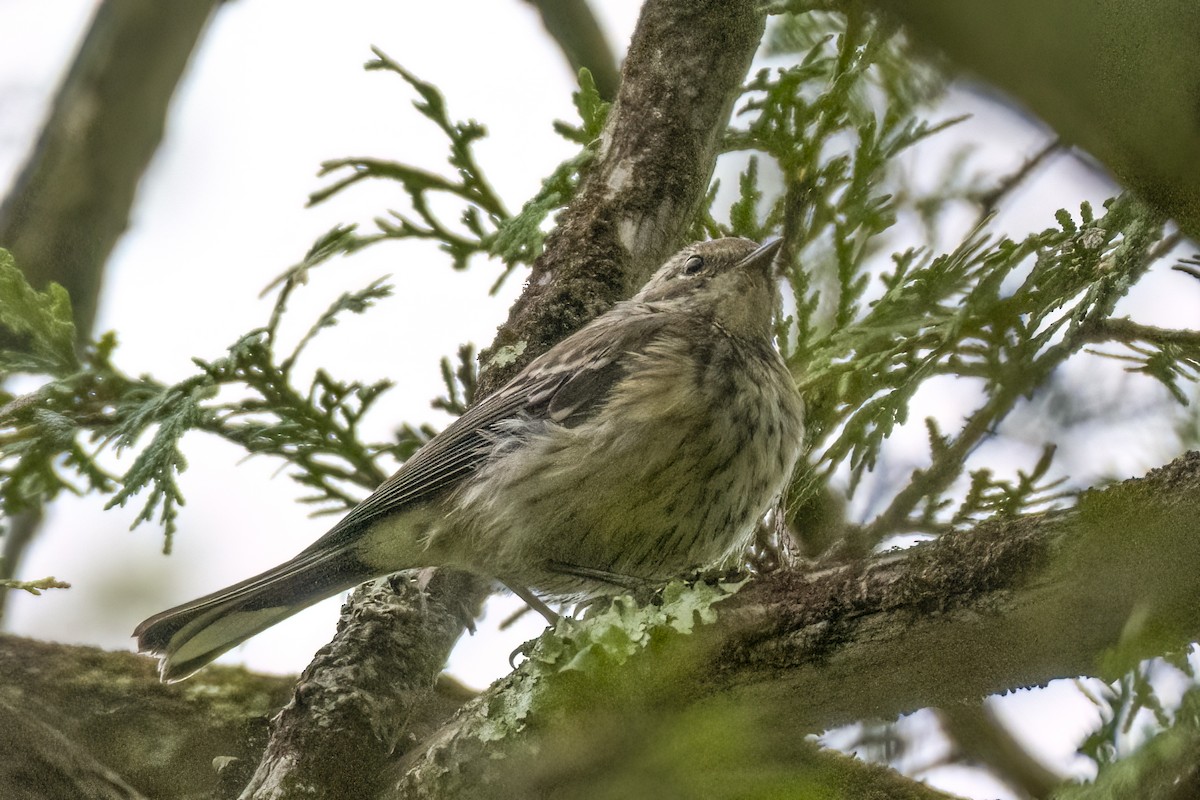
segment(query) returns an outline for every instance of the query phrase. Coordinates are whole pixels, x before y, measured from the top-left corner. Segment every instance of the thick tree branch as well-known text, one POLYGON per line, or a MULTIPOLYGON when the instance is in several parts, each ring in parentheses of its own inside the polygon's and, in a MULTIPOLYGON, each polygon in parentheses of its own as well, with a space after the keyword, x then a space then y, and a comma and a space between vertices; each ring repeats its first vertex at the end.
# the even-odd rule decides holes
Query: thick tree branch
POLYGON ((1088 674, 1113 680, 1141 659, 1180 649, 1200 638, 1200 580, 1200 454, 1191 453, 1144 477, 1085 495, 1075 510, 983 524, 968 532, 951 534, 866 568, 848 566, 816 580, 781 573, 757 582, 735 598, 735 608, 714 631, 723 639, 710 692, 751 702, 789 705, 796 728, 813 732, 864 718, 890 718, 928 705, 948 705, 1019 687, 1041 685, 1054 679, 1088 674))
MULTIPOLYGON (((657 714, 710 711, 722 718, 731 710, 769 720, 773 737, 800 737, 861 719, 891 719, 923 707, 975 701, 989 694, 1080 675, 1115 678, 1138 660, 1177 650, 1200 638, 1200 580, 1200 454, 1192 453, 1145 477, 1089 494, 1076 509, 984 525, 863 565, 843 567, 815 577, 783 571, 755 581, 719 607, 720 620, 695 634, 661 642, 619 670, 583 676, 568 672, 533 681, 525 666, 466 706, 452 723, 412 754, 401 788, 440 786, 453 795, 464 771, 480 756, 521 758, 551 743, 564 692, 611 708, 636 693, 630 708, 649 707, 657 714), (514 735, 496 741, 497 715, 507 693, 520 693, 523 716, 516 720, 514 735)), ((588 751, 606 731, 575 727, 578 747, 588 751)))
MULTIPOLYGON (((315 798, 375 797, 387 762, 404 742, 424 736, 431 729, 421 725, 422 714, 441 699, 433 690, 447 656, 462 632, 464 619, 474 619, 481 609, 444 608, 439 603, 468 596, 483 600, 487 587, 484 581, 461 572, 438 571, 427 593, 402 577, 361 586, 346 604, 335 640, 320 650, 297 682, 292 700, 272 722, 273 734, 253 777, 241 796, 245 798, 281 798, 299 796, 315 798)), ((442 704, 441 714, 433 720, 435 727, 457 707, 442 704)))

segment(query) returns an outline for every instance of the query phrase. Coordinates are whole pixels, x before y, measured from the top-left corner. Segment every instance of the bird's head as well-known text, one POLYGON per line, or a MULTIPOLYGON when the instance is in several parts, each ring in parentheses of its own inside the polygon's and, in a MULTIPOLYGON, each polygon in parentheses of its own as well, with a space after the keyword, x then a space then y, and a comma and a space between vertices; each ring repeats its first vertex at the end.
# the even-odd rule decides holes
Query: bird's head
POLYGON ((774 261, 783 240, 775 239, 761 246, 750 240, 739 238, 724 238, 691 244, 670 258, 632 299, 637 302, 670 310, 707 316, 731 334, 747 337, 771 337, 776 294, 774 261))

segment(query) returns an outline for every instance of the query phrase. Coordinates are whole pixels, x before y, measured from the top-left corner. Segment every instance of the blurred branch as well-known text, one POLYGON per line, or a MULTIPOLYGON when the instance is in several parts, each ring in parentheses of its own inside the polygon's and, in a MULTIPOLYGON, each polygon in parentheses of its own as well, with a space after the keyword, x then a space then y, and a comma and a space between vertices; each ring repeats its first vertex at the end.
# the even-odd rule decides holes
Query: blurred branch
POLYGON ((958 751, 955 759, 983 765, 1000 780, 1015 790, 1037 800, 1048 798, 1064 781, 1063 777, 1048 769, 1022 746, 999 719, 987 702, 950 705, 937 709, 938 718, 958 751))
POLYGON ((612 49, 587 0, 525 0, 538 10, 547 31, 561 49, 575 75, 583 67, 591 72, 601 97, 610 101, 617 95, 620 77, 612 49))
MULTIPOLYGON (((36 717, 39 729, 33 737, 16 736, 0 748, 11 759, 26 766, 38 763, 45 741, 55 738, 84 754, 78 761, 96 761, 147 796, 167 800, 196 797, 217 787, 218 779, 212 760, 219 757, 247 760, 256 756, 254 740, 261 749, 266 717, 281 705, 292 681, 289 677, 253 675, 240 668, 215 666, 188 684, 161 685, 153 661, 127 652, 105 652, 96 648, 47 643, 0 634, 0 664, 5 702, 36 717)), ((95 797, 66 783, 58 793, 44 797, 95 797)), ((15 786, 0 776, 4 796, 17 796, 15 786)), ((11 730, 1 721, 0 731, 11 730)))
MULTIPOLYGON (((64 781, 55 794, 14 794, 23 786, 13 780, 48 755, 46 741, 63 751, 58 758, 69 768, 73 761, 89 769, 75 775, 107 775, 115 786, 130 786, 155 800, 185 800, 236 795, 245 784, 267 741, 267 718, 284 704, 296 681, 293 676, 255 675, 242 668, 214 665, 185 683, 161 684, 153 661, 127 652, 45 642, 0 634, 0 675, 4 676, 0 711, 0 794, 51 800, 67 797, 107 798, 113 795, 87 793, 83 784, 64 769, 64 781), (6 712, 6 706, 35 719, 21 723, 32 728, 22 734, 6 712)), ((420 735, 443 722, 471 693, 444 677, 406 721, 406 731, 420 735)), ((48 769, 39 773, 44 787, 52 773, 48 769)))
POLYGON ((40 289, 53 280, 68 289, 76 314, 76 327, 84 337, 92 326, 105 263, 118 238, 125 232, 138 183, 162 138, 169 102, 218 0, 206 0, 174 6, 150 0, 107 0, 99 6, 70 69, 56 95, 38 141, 0 209, 0 245, 12 252, 32 285, 40 289))
POLYGON ((85 797, 91 800, 143 800, 144 796, 131 787, 115 773, 59 732, 32 714, 0 698, 0 784, 10 796, 33 800, 54 800, 65 795, 60 790, 65 789, 76 797, 85 797))
POLYGON ((1175 220, 1190 238, 1200 238, 1200 131, 1195 124, 1195 84, 1200 71, 1200 48, 1195 48, 1194 33, 1200 25, 1200 7, 1191 0, 1148 0, 1136 4, 1113 0, 1022 0, 985 6, 946 0, 893 0, 871 4, 903 22, 916 40, 939 49, 964 68, 1004 90, 1052 126, 1065 144, 1081 146, 1113 172, 1116 178, 1175 220))
MULTIPOLYGON (((39 289, 54 281, 67 289, 74 309, 76 329, 86 339, 95 317, 105 263, 120 236, 125 232, 138 183, 161 139, 169 102, 218 0, 205 0, 173 6, 150 0, 107 0, 99 6, 79 50, 55 98, 39 138, 0 209, 0 246, 13 253, 30 283, 39 289)), ((40 515, 30 512, 9 521, 0 568, 0 578, 15 578, 26 546, 35 536, 40 515)), ((21 349, 20 338, 0 326, 0 348, 21 349)), ((0 619, 3 614, 5 591, 0 588, 0 619)))
POLYGON ((43 517, 41 508, 28 510, 5 519, 3 527, 0 531, 3 546, 0 550, 0 621, 3 620, 10 588, 4 582, 14 580, 26 549, 38 531, 43 517))

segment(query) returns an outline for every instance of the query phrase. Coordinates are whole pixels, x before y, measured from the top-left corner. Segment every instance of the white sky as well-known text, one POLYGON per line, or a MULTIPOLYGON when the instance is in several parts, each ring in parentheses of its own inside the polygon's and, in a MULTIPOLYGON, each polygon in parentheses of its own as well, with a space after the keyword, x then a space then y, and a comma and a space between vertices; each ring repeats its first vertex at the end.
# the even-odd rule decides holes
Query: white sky
MULTIPOLYGON (((371 155, 442 167, 445 150, 443 137, 411 109, 412 91, 391 73, 361 71, 374 44, 446 94, 452 118, 477 118, 491 131, 476 152, 510 210, 516 210, 571 148, 550 130, 553 119, 575 120, 569 97, 575 81, 529 5, 519 0, 447 4, 349 0, 336 4, 291 0, 242 0, 222 5, 174 101, 164 143, 143 182, 129 232, 113 255, 97 327, 120 333, 117 364, 170 382, 194 373, 191 356, 217 357, 238 335, 265 322, 270 306, 257 293, 335 222, 368 221, 385 208, 403 206, 387 186, 358 186, 335 203, 304 209, 320 161, 347 155, 371 155)), ((138 506, 104 512, 100 498, 66 498, 51 508, 45 529, 26 559, 23 577, 57 576, 74 584, 70 591, 10 596, 9 631, 40 638, 129 649, 132 628, 147 615, 256 573, 291 556, 328 527, 330 518, 312 519, 294 501, 300 490, 266 459, 242 461, 239 450, 195 433, 186 440, 190 466, 180 480, 186 499, 172 557, 162 557, 160 532, 152 524, 128 531, 138 506)), ((399 288, 379 311, 348 319, 316 340, 308 364, 334 364, 340 378, 406 377, 375 409, 368 432, 382 439, 401 421, 445 422, 428 405, 441 389, 437 361, 466 341, 488 344, 521 285, 519 274, 497 298, 482 298, 497 268, 484 262, 455 274, 431 247, 383 246, 317 271, 294 307, 294 320, 308 320, 340 293, 390 273, 399 288)), ((29 0, 0 0, 0 185, 6 184, 25 156, 47 102, 94 5, 90 2, 29 0)), ((1073 748, 1097 716, 1065 681, 1047 691, 1017 693, 998 705, 1040 756, 1062 769, 1074 764, 1073 748)), ((341 599, 335 597, 272 629, 221 659, 266 671, 298 671, 332 634, 341 599)), ((508 653, 543 627, 532 615, 504 634, 494 629, 520 602, 498 597, 475 637, 463 637, 449 669, 472 686, 482 686, 506 672, 508 653)), ((1016 165, 1043 140, 1045 134, 1008 112, 959 92, 953 114, 966 107, 978 116, 957 135, 981 145, 984 164, 1016 165)), ((1048 226, 1054 209, 1087 198, 1098 204, 1112 189, 1087 170, 1065 159, 1005 216, 1019 232, 1048 226)), ((623 50, 635 22, 638 0, 606 0, 593 3, 615 46, 623 50)), ((934 769, 928 776, 942 788, 978 797, 1008 797, 973 771, 934 769)), ((1165 309, 1154 303, 1157 324, 1189 324, 1200 294, 1182 280, 1171 288, 1187 302, 1165 309)), ((913 442, 924 447, 924 431, 918 424, 913 442)))

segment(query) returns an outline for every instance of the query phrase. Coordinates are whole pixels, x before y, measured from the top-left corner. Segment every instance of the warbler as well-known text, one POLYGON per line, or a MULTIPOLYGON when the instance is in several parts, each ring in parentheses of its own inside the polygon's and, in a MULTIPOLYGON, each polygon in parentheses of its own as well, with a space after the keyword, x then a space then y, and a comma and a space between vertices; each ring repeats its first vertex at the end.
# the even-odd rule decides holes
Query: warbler
POLYGON ((160 655, 163 680, 182 680, 231 648, 311 604, 373 578, 406 569, 440 566, 459 568, 496 579, 520 594, 579 599, 613 592, 628 581, 654 585, 698 569, 728 564, 743 552, 769 502, 780 493, 800 456, 803 408, 793 380, 773 343, 773 317, 777 294, 773 266, 780 240, 760 246, 748 239, 728 238, 692 244, 670 258, 634 297, 620 303, 530 363, 507 384, 459 417, 323 536, 288 562, 230 587, 150 617, 134 630, 140 650, 160 655))

